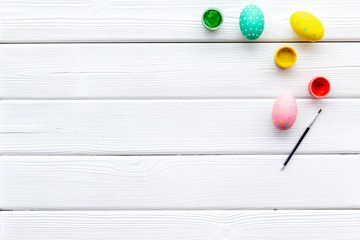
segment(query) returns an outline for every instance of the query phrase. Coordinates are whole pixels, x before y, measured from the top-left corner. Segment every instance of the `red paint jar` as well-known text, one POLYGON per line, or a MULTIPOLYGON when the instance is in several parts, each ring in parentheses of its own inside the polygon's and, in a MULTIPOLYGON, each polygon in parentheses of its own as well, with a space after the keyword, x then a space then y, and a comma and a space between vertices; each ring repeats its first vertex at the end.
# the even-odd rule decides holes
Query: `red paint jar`
POLYGON ((310 81, 308 87, 310 94, 316 98, 323 98, 328 95, 328 94, 330 91, 330 82, 326 78, 321 76, 317 76, 310 81))

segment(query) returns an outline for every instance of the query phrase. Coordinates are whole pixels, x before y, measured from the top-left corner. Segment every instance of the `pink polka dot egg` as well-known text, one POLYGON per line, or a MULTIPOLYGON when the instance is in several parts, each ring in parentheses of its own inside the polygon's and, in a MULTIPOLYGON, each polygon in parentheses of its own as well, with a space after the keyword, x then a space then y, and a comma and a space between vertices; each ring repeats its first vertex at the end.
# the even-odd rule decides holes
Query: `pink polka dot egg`
POLYGON ((276 100, 273 106, 272 113, 272 118, 274 125, 278 128, 282 130, 286 130, 292 127, 296 120, 297 114, 297 106, 296 101, 294 97, 291 93, 284 93, 279 96, 276 100))

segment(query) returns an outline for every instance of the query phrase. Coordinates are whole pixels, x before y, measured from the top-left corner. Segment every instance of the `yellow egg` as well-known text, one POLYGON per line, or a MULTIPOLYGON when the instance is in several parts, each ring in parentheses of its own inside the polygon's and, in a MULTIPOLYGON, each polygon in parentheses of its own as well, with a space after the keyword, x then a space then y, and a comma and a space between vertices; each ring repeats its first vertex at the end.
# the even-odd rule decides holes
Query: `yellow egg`
POLYGON ((315 16, 310 13, 303 11, 296 11, 291 15, 290 20, 290 21, 292 28, 297 35, 303 39, 307 41, 314 42, 316 42, 322 39, 324 35, 324 29, 323 25, 319 19, 315 16))

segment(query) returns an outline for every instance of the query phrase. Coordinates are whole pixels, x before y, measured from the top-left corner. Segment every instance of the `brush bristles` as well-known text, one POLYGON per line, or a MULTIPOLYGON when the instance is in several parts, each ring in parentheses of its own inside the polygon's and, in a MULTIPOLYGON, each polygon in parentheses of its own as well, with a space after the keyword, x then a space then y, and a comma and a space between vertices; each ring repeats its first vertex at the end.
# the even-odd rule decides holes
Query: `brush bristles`
POLYGON ((318 114, 320 114, 322 110, 321 108, 318 112, 318 114))

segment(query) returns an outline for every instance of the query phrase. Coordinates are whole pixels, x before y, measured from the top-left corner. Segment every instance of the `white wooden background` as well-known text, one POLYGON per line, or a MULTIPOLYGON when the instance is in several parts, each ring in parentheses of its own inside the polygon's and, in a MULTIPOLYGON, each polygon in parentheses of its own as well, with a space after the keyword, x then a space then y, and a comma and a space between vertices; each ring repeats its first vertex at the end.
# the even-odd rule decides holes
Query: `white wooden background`
POLYGON ((244 1, 222 0, 1 0, 0 6, 0 146, 0 240, 116 239, 139 240, 255 239, 274 240, 303 239, 360 240, 360 52, 360 0, 354 0, 270 0, 244 1), (288 18, 296 10, 309 11, 321 19, 325 27, 325 38, 317 44, 304 42, 293 33, 288 18), (271 109, 275 98, 284 91, 291 91, 297 99, 299 111, 295 125, 289 131, 278 131, 271 122, 271 109), (257 41, 249 43, 240 33, 237 19, 243 7, 251 3, 258 4, 265 14, 265 32, 257 41), (317 74, 330 78, 332 86, 331 94, 321 101, 311 98, 307 90, 308 81, 317 74), (211 5, 224 11, 225 22, 217 32, 206 31, 200 21, 201 13, 211 5), (276 49, 287 44, 298 52, 298 60, 295 66, 285 70, 277 68, 272 59, 276 49), (279 170, 284 160, 319 107, 323 112, 285 171, 279 170))

